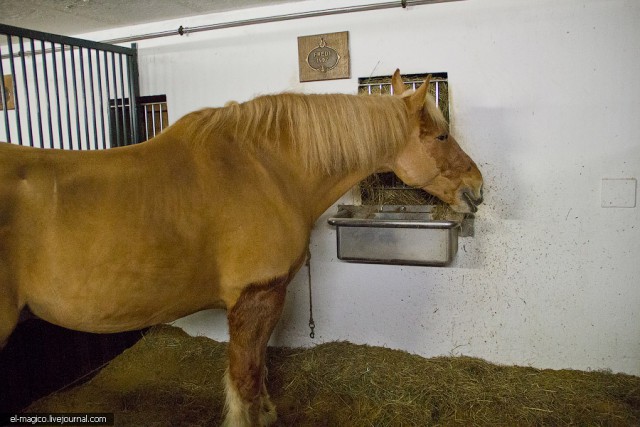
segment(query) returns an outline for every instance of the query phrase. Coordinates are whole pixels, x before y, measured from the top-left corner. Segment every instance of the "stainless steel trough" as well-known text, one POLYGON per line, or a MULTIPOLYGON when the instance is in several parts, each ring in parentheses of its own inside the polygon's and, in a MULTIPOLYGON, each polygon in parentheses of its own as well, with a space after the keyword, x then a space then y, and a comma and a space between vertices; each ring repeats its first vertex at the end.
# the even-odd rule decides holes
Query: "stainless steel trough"
POLYGON ((445 220, 434 220, 433 215, 434 206, 371 206, 339 205, 337 215, 327 221, 336 227, 337 239, 337 253, 340 260, 355 262, 433 266, 446 266, 454 259, 458 248, 458 238, 461 228, 461 221, 445 220))

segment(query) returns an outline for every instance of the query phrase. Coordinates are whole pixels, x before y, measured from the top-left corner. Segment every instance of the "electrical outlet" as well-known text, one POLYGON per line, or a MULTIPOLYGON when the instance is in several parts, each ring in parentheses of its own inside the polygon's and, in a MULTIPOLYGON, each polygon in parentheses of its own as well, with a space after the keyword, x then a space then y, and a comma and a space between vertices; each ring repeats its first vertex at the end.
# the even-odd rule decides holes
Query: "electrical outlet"
MULTIPOLYGON (((8 110, 12 110, 15 109, 14 100, 14 87, 12 75, 4 75, 3 78, 4 84, 3 84, 6 100, 8 110)), ((0 110, 4 110, 3 99, 0 91, 0 110)))

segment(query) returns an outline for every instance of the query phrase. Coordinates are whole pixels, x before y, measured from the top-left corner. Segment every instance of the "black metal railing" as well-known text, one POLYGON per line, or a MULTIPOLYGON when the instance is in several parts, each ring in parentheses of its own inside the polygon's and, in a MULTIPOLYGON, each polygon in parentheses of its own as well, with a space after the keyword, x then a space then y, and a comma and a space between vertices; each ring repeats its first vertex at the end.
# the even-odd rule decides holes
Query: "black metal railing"
POLYGON ((84 149, 101 149, 141 142, 138 120, 139 109, 137 103, 139 92, 136 45, 129 48, 36 31, 0 24, 0 80, 0 140, 17 144, 45 148, 84 149), (125 108, 125 99, 133 104, 133 108, 125 108))

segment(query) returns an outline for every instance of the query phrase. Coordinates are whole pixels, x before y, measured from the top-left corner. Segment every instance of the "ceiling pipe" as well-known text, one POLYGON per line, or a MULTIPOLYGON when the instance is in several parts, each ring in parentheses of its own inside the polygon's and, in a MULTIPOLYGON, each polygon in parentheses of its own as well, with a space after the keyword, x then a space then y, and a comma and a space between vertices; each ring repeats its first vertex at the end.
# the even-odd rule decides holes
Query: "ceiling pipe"
POLYGON ((308 18, 351 13, 402 7, 450 2, 463 0, 402 0, 389 2, 343 7, 279 15, 260 18, 255 18, 190 27, 185 27, 181 26, 177 29, 150 33, 106 40, 101 42, 113 44, 128 43, 171 36, 188 34, 207 31, 261 24, 308 18))

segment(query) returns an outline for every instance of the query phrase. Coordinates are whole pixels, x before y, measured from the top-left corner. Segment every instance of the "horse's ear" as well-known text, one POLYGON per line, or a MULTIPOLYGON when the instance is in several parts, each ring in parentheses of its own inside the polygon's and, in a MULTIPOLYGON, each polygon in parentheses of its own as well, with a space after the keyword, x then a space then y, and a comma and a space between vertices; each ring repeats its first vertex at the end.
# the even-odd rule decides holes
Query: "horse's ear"
POLYGON ((425 103, 428 91, 431 78, 431 75, 428 75, 423 84, 412 94, 408 98, 408 103, 411 111, 417 112, 423 108, 425 103))
POLYGON ((405 91, 405 87, 400 74, 400 70, 398 69, 397 68, 393 75, 391 81, 394 95, 400 95, 405 91))

